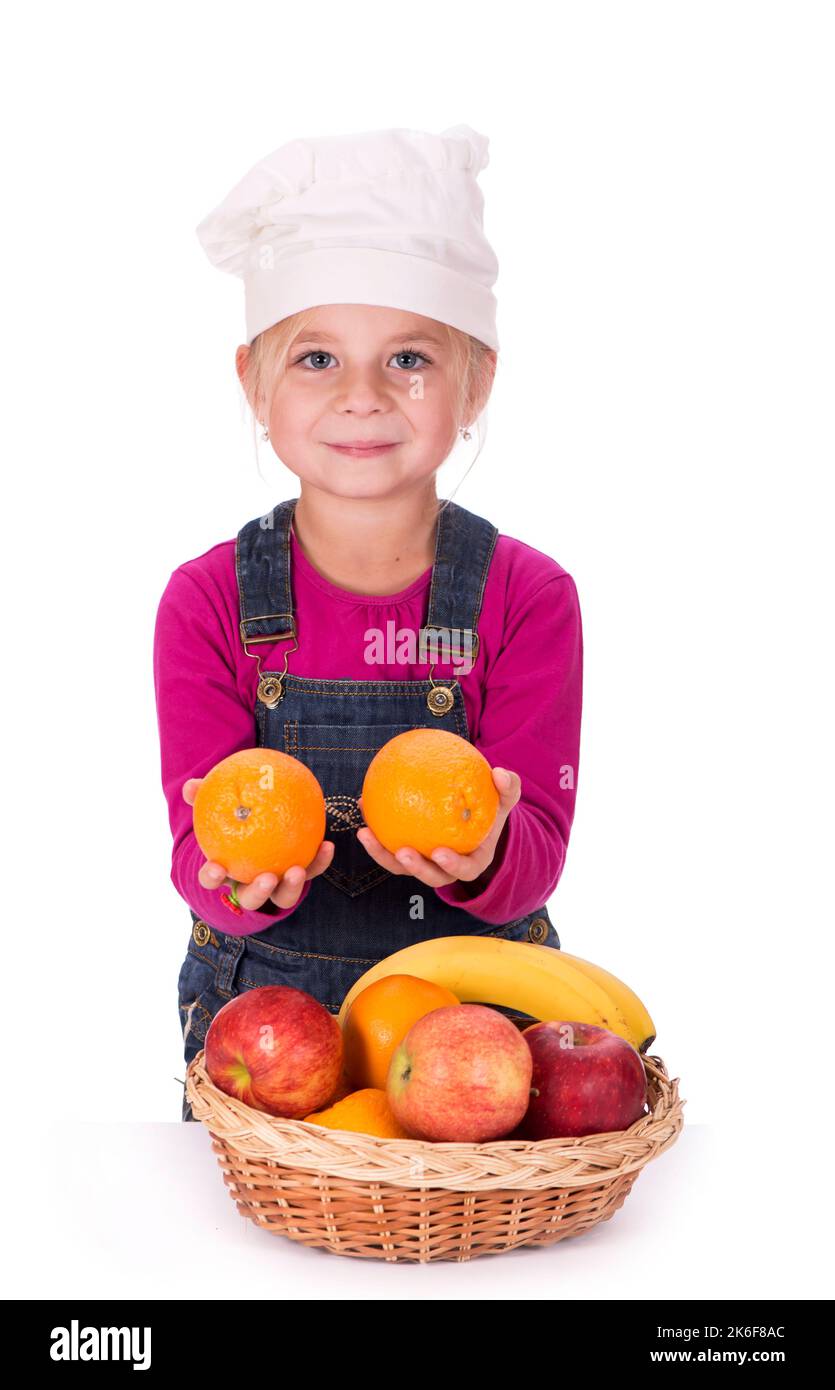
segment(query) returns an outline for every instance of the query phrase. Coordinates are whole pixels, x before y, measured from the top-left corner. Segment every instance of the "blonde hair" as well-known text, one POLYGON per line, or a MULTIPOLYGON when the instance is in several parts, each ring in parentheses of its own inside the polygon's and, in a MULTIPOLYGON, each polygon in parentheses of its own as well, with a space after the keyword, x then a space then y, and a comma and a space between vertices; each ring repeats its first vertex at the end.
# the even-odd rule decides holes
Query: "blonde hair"
MULTIPOLYGON (((482 449, 486 432, 482 428, 492 381, 493 370, 488 346, 470 334, 443 323, 437 323, 437 328, 445 338, 449 355, 453 396, 452 407, 458 428, 475 424, 479 438, 478 449, 464 476, 470 471, 482 449)), ((252 413, 253 437, 257 456, 257 429, 259 420, 267 417, 272 394, 285 372, 291 343, 313 318, 318 310, 312 308, 287 317, 256 336, 251 345, 243 384, 246 398, 252 413)))

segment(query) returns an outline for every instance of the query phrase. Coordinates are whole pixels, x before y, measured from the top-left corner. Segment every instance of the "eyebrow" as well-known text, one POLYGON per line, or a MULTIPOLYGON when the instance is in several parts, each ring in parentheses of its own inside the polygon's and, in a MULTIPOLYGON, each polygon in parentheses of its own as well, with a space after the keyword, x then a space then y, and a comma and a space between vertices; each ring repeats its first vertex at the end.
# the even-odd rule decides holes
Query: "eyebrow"
MULTIPOLYGON (((407 339, 430 344, 441 349, 445 345, 441 339, 421 330, 408 327, 399 333, 392 334, 387 342, 391 343, 407 339)), ((294 339, 291 346, 295 347, 303 343, 319 341, 339 342, 339 338, 324 331, 306 329, 294 339)))

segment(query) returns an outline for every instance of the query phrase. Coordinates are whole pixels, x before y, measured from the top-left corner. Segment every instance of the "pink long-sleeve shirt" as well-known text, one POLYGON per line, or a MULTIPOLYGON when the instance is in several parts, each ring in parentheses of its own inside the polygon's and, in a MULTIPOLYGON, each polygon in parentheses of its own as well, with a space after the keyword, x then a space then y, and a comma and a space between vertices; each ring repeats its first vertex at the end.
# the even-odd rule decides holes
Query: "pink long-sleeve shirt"
MULTIPOLYGON (((489 568, 478 625, 480 649, 473 669, 464 675, 454 659, 434 665, 433 679, 456 678, 460 682, 471 739, 491 764, 519 773, 522 797, 508 815, 491 864, 478 878, 433 889, 442 899, 493 925, 521 918, 545 903, 561 877, 574 814, 581 728, 583 643, 579 601, 573 578, 555 560, 519 540, 499 534, 489 568)), ((181 794, 186 779, 205 776, 216 763, 237 750, 255 746, 256 661, 242 651, 234 538, 218 544, 173 571, 160 600, 155 625, 153 663, 163 786, 173 838, 171 880, 186 904, 210 926, 232 935, 250 935, 290 916, 316 887, 317 879, 307 880, 297 904, 289 909, 246 910, 237 917, 221 901, 219 889, 204 889, 197 880, 204 858, 193 833, 192 810, 181 794)), ((421 629, 427 620, 432 566, 403 591, 382 596, 356 594, 331 584, 307 560, 291 527, 291 574, 299 647, 288 656, 289 673, 312 678, 426 680, 429 664, 366 664, 367 630, 421 629)), ((287 643, 259 644, 262 670, 281 669, 287 643)))

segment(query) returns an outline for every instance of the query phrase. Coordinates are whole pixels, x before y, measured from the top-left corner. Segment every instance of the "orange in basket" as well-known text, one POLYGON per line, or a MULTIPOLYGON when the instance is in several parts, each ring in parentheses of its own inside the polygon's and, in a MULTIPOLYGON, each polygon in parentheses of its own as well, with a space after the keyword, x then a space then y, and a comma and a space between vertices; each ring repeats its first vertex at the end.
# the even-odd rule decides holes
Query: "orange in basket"
POLYGON ((450 990, 436 983, 412 975, 401 974, 387 976, 370 984, 356 996, 348 1010, 343 1024, 344 1070, 356 1087, 372 1087, 385 1090, 389 1068, 393 1054, 413 1024, 432 1010, 461 1002, 450 990))
POLYGON ((391 1111, 386 1091, 374 1088, 365 1088, 352 1093, 323 1111, 312 1113, 304 1117, 308 1121, 316 1123, 328 1128, 346 1130, 389 1138, 408 1138, 413 1137, 398 1122, 391 1111))

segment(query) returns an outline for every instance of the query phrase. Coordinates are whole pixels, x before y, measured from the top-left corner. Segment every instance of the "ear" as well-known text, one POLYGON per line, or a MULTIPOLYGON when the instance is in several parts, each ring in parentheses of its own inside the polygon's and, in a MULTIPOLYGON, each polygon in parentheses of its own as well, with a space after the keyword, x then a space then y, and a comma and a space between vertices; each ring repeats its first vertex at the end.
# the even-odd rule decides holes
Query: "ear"
POLYGON ((470 413, 473 421, 479 416, 486 405, 492 390, 497 364, 497 354, 495 350, 490 349, 484 353, 475 396, 471 403, 470 413))
POLYGON ((250 350, 248 346, 242 344, 237 348, 235 356, 235 363, 237 374, 242 386, 246 393, 246 374, 249 362, 250 350))
POLYGON ((248 379, 251 355, 251 348, 246 345, 241 345, 236 349, 235 360, 236 371, 248 403, 257 420, 260 420, 259 404, 255 399, 253 385, 248 379))

